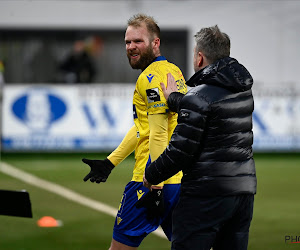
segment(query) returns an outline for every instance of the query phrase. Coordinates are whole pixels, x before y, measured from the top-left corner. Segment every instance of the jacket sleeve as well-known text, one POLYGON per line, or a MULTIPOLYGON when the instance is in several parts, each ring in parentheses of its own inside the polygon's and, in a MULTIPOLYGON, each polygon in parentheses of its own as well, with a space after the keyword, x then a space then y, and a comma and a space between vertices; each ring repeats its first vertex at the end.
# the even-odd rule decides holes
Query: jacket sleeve
POLYGON ((179 111, 179 109, 180 103, 184 95, 185 94, 183 94, 179 92, 172 92, 169 96, 167 101, 169 109, 174 112, 178 113, 179 111))
POLYGON ((191 167, 195 161, 197 156, 200 154, 202 146, 202 139, 205 126, 207 120, 207 116, 210 106, 206 99, 200 97, 194 93, 192 93, 184 96, 181 101, 180 106, 180 110, 178 116, 178 123, 174 131, 169 144, 163 153, 159 156, 157 160, 151 163, 145 171, 145 177, 150 184, 157 184, 169 178, 181 170, 191 167))

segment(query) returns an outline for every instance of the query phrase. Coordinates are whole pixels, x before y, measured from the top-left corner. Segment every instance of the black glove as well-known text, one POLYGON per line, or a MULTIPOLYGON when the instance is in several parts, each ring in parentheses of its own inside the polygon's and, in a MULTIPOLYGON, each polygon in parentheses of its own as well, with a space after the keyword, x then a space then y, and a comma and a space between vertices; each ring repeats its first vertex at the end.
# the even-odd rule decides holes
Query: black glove
POLYGON ((95 182, 98 183, 102 182, 106 182, 107 179, 111 171, 114 167, 114 166, 107 158, 103 160, 96 160, 82 159, 83 162, 89 165, 91 169, 89 173, 89 174, 86 175, 83 180, 86 181, 90 179, 91 182, 95 182))
POLYGON ((135 206, 138 208, 145 207, 147 210, 147 215, 148 219, 152 219, 159 216, 163 215, 164 211, 164 206, 163 189, 152 189, 152 191, 150 191, 145 195, 144 195, 136 202, 135 206))

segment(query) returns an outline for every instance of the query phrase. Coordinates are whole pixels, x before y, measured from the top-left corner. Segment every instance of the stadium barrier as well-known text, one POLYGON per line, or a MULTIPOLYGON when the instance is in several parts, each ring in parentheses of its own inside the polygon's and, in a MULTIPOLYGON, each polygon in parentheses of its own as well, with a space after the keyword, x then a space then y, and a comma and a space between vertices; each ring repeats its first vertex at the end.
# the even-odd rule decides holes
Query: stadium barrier
MULTIPOLYGON (((133 124, 132 103, 134 84, 92 84, 70 85, 5 85, 3 89, 2 128, 2 151, 89 151, 106 152, 114 149, 121 141, 126 133, 133 124)), ((300 151, 300 92, 292 88, 278 89, 274 90, 269 88, 254 88, 255 111, 253 115, 254 151, 300 151)))

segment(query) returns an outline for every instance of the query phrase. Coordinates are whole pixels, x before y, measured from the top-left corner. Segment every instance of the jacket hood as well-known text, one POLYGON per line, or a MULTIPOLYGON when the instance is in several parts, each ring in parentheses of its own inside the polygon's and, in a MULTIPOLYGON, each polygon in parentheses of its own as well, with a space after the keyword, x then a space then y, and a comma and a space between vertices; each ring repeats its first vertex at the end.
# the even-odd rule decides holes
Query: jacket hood
POLYGON ((209 65, 195 73, 186 83, 188 86, 192 87, 197 86, 203 84, 213 85, 222 87, 234 92, 243 92, 248 90, 252 88, 253 83, 253 79, 247 69, 235 59, 230 57, 225 57, 212 64, 209 65))

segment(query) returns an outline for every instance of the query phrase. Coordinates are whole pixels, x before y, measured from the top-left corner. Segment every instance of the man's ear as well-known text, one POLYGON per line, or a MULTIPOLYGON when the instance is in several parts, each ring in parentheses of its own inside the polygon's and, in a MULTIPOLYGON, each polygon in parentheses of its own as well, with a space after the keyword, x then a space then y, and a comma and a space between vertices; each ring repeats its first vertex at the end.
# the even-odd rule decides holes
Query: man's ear
POLYGON ((198 52, 197 58, 198 56, 197 60, 198 58, 198 66, 200 69, 203 65, 204 61, 204 56, 202 52, 198 52))
POLYGON ((202 52, 198 52, 198 59, 197 57, 198 61, 197 60, 198 64, 198 67, 201 69, 205 67, 210 64, 210 63, 207 58, 202 52))
POLYGON ((159 49, 160 45, 160 39, 159 38, 155 38, 152 42, 153 48, 155 49, 159 49))

